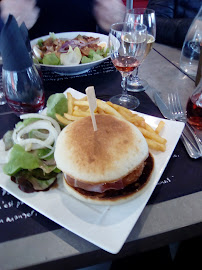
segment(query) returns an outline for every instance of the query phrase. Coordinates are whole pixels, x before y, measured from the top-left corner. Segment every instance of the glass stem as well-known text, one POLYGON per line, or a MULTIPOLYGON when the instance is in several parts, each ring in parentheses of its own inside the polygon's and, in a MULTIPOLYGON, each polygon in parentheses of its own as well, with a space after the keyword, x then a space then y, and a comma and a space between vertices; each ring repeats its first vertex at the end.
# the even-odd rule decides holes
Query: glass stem
POLYGON ((122 91, 122 96, 126 96, 127 95, 126 84, 126 76, 122 76, 122 81, 121 85, 123 90, 122 91))
POLYGON ((139 67, 136 68, 136 73, 135 77, 139 77, 138 76, 139 67))
POLYGON ((137 67, 130 77, 130 80, 133 81, 139 81, 138 74, 138 67, 137 67), (136 71, 136 74, 133 73, 136 71))
POLYGON ((138 76, 139 68, 137 66, 136 71, 136 73, 134 77, 133 75, 133 80, 137 83, 139 83, 139 77, 138 76))

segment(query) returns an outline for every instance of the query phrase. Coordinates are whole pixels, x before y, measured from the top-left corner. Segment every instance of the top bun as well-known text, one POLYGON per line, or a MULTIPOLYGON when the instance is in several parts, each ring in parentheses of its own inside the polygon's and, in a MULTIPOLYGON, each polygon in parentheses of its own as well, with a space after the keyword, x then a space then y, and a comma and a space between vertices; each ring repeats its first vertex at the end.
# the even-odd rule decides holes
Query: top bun
POLYGON ((96 115, 96 121, 98 130, 94 133, 91 117, 86 117, 72 123, 65 127, 60 134, 56 142, 55 157, 57 167, 72 178, 88 183, 92 183, 113 182, 127 175, 140 165, 148 156, 148 146, 146 141, 141 132, 132 124, 126 121, 110 115, 96 115))

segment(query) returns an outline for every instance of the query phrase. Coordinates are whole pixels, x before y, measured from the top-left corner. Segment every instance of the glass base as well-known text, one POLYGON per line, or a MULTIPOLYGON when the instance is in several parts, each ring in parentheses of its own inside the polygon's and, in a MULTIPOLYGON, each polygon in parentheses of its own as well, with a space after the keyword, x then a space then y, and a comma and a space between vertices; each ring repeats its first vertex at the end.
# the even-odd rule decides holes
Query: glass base
POLYGON ((140 104, 139 100, 135 97, 131 95, 125 95, 119 94, 121 95, 112 96, 114 97, 110 98, 110 102, 111 102, 118 105, 122 106, 128 109, 136 109, 139 105, 140 104))
POLYGON ((134 92, 140 92, 145 91, 148 87, 148 83, 144 80, 134 77, 131 77, 133 78, 129 78, 127 81, 127 83, 126 87, 127 91, 134 92))

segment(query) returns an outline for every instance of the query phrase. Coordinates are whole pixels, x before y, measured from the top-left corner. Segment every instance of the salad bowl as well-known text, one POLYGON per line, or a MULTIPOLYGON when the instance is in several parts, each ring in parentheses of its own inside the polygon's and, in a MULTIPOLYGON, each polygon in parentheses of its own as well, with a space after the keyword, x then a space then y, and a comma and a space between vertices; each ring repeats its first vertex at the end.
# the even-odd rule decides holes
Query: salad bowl
MULTIPOLYGON (((100 64, 110 56, 107 56, 102 58, 102 59, 87 63, 72 65, 58 65, 44 64, 40 63, 35 65, 40 65, 41 69, 51 71, 55 73, 63 74, 68 75, 75 75, 84 73, 88 71, 92 68, 100 64)), ((106 44, 107 47, 108 41, 108 36, 103 34, 90 32, 65 32, 63 33, 58 33, 54 34, 55 38, 66 39, 73 39, 77 37, 79 35, 97 38, 99 38, 99 43, 106 44)), ((32 48, 37 44, 39 40, 43 40, 43 41, 47 40, 50 36, 51 35, 47 35, 45 36, 39 37, 31 41, 31 44, 32 48)))

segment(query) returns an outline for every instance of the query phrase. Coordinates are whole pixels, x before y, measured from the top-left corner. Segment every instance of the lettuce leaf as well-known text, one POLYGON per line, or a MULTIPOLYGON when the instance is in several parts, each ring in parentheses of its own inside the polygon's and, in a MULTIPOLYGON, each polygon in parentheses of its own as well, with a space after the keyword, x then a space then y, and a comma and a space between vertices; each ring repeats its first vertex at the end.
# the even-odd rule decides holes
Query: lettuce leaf
POLYGON ((109 53, 109 48, 107 48, 103 55, 105 57, 107 57, 109 53))
POLYGON ((15 183, 18 184, 20 189, 25 192, 30 193, 30 192, 46 190, 55 182, 57 175, 58 174, 53 172, 49 174, 44 174, 42 170, 40 169, 36 169, 31 171, 26 170, 22 170, 16 174, 14 175, 15 183))
POLYGON ((9 130, 4 134, 3 139, 3 140, 5 147, 5 151, 7 151, 12 148, 14 143, 12 138, 13 132, 13 130, 9 130))
POLYGON ((54 32, 49 32, 49 37, 53 39, 54 41, 56 38, 56 36, 54 32))
MULTIPOLYGON (((37 148, 36 153, 39 159, 40 159, 44 158, 42 157, 48 154, 51 150, 47 148, 41 148, 43 149, 38 149, 37 148)), ((52 153, 52 154, 46 157, 45 160, 49 160, 54 158, 54 153, 52 153)))
POLYGON ((55 182, 56 178, 56 177, 51 178, 47 180, 43 180, 37 179, 33 177, 30 177, 28 181, 32 183, 34 190, 39 191, 46 190, 48 188, 55 182))
POLYGON ((60 63, 60 59, 54 54, 56 53, 52 53, 48 54, 45 54, 42 60, 43 64, 50 65, 59 65, 60 63))
POLYGON ((15 128, 20 127, 22 124, 22 128, 27 126, 32 123, 37 121, 41 119, 39 118, 30 118, 26 119, 22 120, 24 121, 19 121, 15 126, 15 128))
POLYGON ((27 152, 23 147, 17 144, 15 144, 11 150, 8 163, 4 165, 3 169, 4 173, 11 176, 16 174, 17 173, 22 170, 27 170, 32 171, 35 169, 40 169, 43 175, 48 174, 49 174, 54 171, 57 172, 56 167, 57 169, 56 165, 47 165, 45 161, 41 159, 41 158, 38 154, 37 155, 38 151, 27 152))
POLYGON ((10 153, 9 161, 8 163, 4 165, 3 169, 4 173, 11 176, 13 175, 22 169, 32 170, 40 167, 40 162, 39 158, 34 155, 30 153, 25 151, 23 147, 17 144, 15 144, 12 149, 10 153))
POLYGON ((39 46, 40 47, 44 46, 43 45, 43 39, 39 39, 37 43, 39 46))
POLYGON ((48 98, 47 105, 47 115, 55 119, 56 119, 55 115, 56 113, 61 115, 61 116, 65 115, 63 114, 68 111, 67 103, 67 99, 64 94, 60 93, 57 93, 52 95, 48 98))
POLYGON ((81 60, 81 62, 82 64, 89 63, 93 61, 92 59, 87 57, 88 56, 83 56, 81 60))
POLYGON ((81 60, 81 62, 82 64, 87 63, 93 62, 99 60, 103 59, 105 57, 104 54, 105 54, 104 49, 95 51, 91 49, 89 52, 88 56, 83 56, 81 60))
POLYGON ((78 65, 80 63, 82 56, 79 48, 77 47, 74 48, 74 51, 70 45, 69 48, 69 49, 67 53, 62 53, 60 56, 60 61, 62 65, 78 65))

